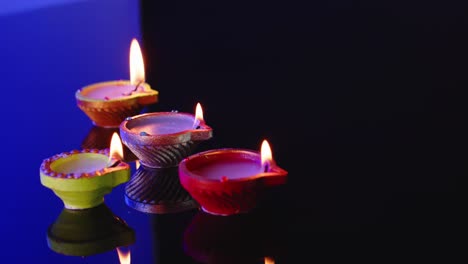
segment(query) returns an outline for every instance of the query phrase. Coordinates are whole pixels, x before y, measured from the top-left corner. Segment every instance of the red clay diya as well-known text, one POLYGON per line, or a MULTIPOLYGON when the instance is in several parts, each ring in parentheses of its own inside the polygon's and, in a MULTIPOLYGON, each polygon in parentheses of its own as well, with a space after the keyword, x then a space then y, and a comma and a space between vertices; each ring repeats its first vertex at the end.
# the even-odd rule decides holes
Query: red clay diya
POLYGON ((40 169, 40 178, 42 185, 51 189, 62 200, 66 209, 85 209, 97 206, 104 202, 104 196, 112 191, 114 187, 128 181, 130 177, 130 166, 126 163, 121 161, 123 153, 121 142, 117 134, 114 134, 110 149, 105 149, 101 150, 95 149, 74 150, 69 152, 64 152, 43 160, 40 169))
POLYGON ((130 81, 126 80, 109 81, 92 84, 79 89, 75 94, 78 106, 92 121, 96 126, 107 127, 118 127, 123 120, 127 117, 139 114, 145 106, 158 102, 158 92, 152 89, 149 84, 145 83, 144 63, 139 45, 136 39, 133 39, 131 44, 130 53, 130 81))
POLYGON ((204 211, 211 214, 220 215, 230 215, 248 212, 255 208, 264 189, 273 186, 284 184, 286 181, 287 171, 279 167, 272 158, 271 149, 267 141, 265 139, 262 144, 261 153, 252 150, 228 148, 209 150, 192 155, 182 160, 179 165, 179 178, 182 185, 199 204, 204 211))
POLYGON ((174 111, 170 112, 159 112, 147 113, 129 117, 120 124, 120 134, 123 142, 137 157, 142 165, 152 168, 159 168, 176 167, 182 159, 190 155, 197 145, 201 142, 212 138, 212 128, 204 123, 202 110, 200 104, 197 104, 195 115, 187 113, 182 113, 174 111))

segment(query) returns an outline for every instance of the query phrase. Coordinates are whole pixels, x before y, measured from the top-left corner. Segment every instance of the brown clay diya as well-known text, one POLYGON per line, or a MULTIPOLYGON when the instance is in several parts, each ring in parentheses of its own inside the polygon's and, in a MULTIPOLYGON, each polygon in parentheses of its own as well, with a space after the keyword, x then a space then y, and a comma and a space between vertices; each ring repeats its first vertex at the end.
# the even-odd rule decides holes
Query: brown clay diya
POLYGON ((212 128, 205 123, 202 110, 201 105, 197 104, 195 115, 187 113, 183 113, 174 111, 170 112, 159 112, 147 113, 129 117, 120 124, 120 134, 122 138, 122 142, 137 156, 141 164, 147 167, 154 168, 159 168, 176 167, 182 159, 190 155, 197 145, 201 142, 212 138, 212 128))
POLYGON ((272 158, 271 149, 267 141, 263 140, 261 152, 244 149, 226 148, 209 150, 192 155, 182 160, 179 165, 179 178, 182 185, 200 205, 203 210, 208 213, 218 215, 230 215, 248 212, 255 208, 264 189, 273 186, 280 185, 286 183, 287 175, 287 171, 279 167, 272 158))
POLYGON ((116 132, 113 137, 110 149, 102 149, 104 150, 93 149, 75 150, 58 154, 44 160, 40 167, 40 178, 42 185, 51 189, 63 202, 66 209, 83 209, 95 207, 103 203, 105 195, 111 192, 114 187, 128 181, 130 177, 130 166, 126 163, 122 161, 122 145, 116 132))
POLYGON ((96 83, 86 86, 78 90, 75 94, 78 107, 89 117, 96 126, 107 127, 118 127, 125 118, 131 116, 141 113, 144 107, 158 101, 158 91, 152 89, 149 84, 145 83, 145 76, 143 59, 139 45, 136 39, 133 39, 131 44, 130 53, 130 80, 124 80, 108 81, 96 83))

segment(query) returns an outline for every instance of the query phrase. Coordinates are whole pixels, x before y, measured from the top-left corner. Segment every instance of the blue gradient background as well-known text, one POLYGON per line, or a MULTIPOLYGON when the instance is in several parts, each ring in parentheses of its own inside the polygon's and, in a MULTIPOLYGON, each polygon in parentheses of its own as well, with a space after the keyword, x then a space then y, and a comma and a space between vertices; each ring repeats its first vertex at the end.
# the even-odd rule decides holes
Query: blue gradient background
MULTIPOLYGON (((59 153, 78 149, 93 127, 91 121, 76 105, 75 93, 80 87, 97 82, 129 78, 129 49, 132 38, 138 38, 145 58, 145 46, 142 40, 139 0, 84 0, 83 1, 11 2, 0 4, 0 50, 1 54, 0 75, 2 82, 1 111, 4 115, 1 133, 3 174, 2 206, 0 215, 1 233, 0 258, 3 263, 119 263, 116 250, 85 257, 68 256, 57 253, 49 248, 47 242, 47 229, 55 221, 63 209, 62 201, 49 189, 41 185, 39 174, 40 163, 45 159, 59 153)), ((130 246, 132 263, 196 263, 183 251, 182 233, 194 214, 200 213, 197 209, 179 214, 155 215, 142 213, 127 206, 124 201, 124 183, 105 196, 105 203, 114 214, 124 220, 135 232, 136 242, 130 246)), ((157 90, 156 85, 149 83, 157 90)), ((261 264, 264 259, 258 259, 261 264)))
MULTIPOLYGON (((304 244, 307 249, 288 252, 288 256, 305 255, 315 261, 320 254, 330 258, 336 255, 344 256, 356 243, 325 242, 322 232, 353 231, 376 234, 387 240, 386 234, 397 234, 401 248, 390 247, 379 258, 399 257, 410 250, 415 260, 440 254, 444 259, 453 254, 441 254, 438 247, 445 239, 430 244, 436 250, 413 251, 415 241, 406 237, 430 238, 434 232, 453 234, 460 231, 462 206, 460 176, 466 175, 466 110, 463 92, 467 85, 468 62, 468 3, 449 1, 443 5, 435 1, 360 1, 338 0, 291 3, 252 1, 229 3, 214 1, 140 1, 127 0, 37 1, 0 2, 0 65, 2 125, 1 130, 2 205, 0 217, 2 242, 0 256, 13 263, 119 263, 115 251, 84 258, 62 256, 50 250, 46 243, 46 228, 56 219, 63 207, 59 199, 39 182, 39 166, 43 159, 58 153, 78 148, 92 126, 89 120, 76 106, 74 94, 78 88, 93 82, 128 78, 128 51, 131 38, 139 38, 147 63, 147 80, 160 94, 159 109, 190 111, 198 100, 203 104, 207 123, 213 126, 216 139, 211 147, 233 147, 256 148, 264 137, 269 139, 279 165, 289 171, 289 181, 284 190, 276 195, 272 219, 283 224, 282 234, 272 233, 280 238, 286 233, 288 250, 304 244)), ((137 242, 131 247, 133 263, 176 263, 175 258, 186 263, 193 262, 181 253, 171 228, 171 216, 155 221, 154 217, 128 208, 123 202, 123 186, 119 186, 105 199, 109 208, 136 230, 137 242)), ((353 253, 365 258, 373 250, 385 250, 380 241, 370 240, 353 253)), ((280 252, 276 264, 282 263, 280 252)))
MULTIPOLYGON (((141 39, 138 1, 128 0, 91 0, 86 1, 13 1, 0 3, 0 50, 1 54, 0 77, 2 81, 2 101, 0 105, 4 123, 1 130, 2 146, 3 181, 4 187, 2 191, 3 203, 1 213, 1 250, 2 262, 19 263, 119 263, 115 250, 87 258, 62 256, 49 249, 46 242, 46 232, 49 225, 57 218, 63 207, 61 200, 39 182, 39 167, 43 159, 62 152, 80 148, 80 144, 92 126, 89 120, 76 106, 74 94, 77 89, 88 84, 106 80, 129 79, 128 60, 129 45, 132 38, 141 39)), ((118 186, 106 199, 106 203, 113 212, 124 219, 131 226, 149 227, 149 217, 129 209, 123 202, 123 186, 118 186)), ((132 252, 136 264, 152 259, 150 233, 137 231, 138 242, 133 246, 140 248, 139 253, 132 252)))

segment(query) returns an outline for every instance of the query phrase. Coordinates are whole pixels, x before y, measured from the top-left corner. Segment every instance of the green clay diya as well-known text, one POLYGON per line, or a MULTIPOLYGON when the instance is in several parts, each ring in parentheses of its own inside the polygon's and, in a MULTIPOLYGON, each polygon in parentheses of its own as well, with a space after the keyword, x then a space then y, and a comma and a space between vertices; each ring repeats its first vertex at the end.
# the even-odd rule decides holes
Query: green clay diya
POLYGON ((130 165, 113 156, 109 157, 109 149, 86 149, 82 150, 75 150, 58 154, 44 160, 43 161, 40 168, 40 178, 42 185, 52 190, 63 202, 66 209, 85 209, 95 207, 103 203, 105 195, 111 192, 114 187, 126 182, 130 179, 130 165))

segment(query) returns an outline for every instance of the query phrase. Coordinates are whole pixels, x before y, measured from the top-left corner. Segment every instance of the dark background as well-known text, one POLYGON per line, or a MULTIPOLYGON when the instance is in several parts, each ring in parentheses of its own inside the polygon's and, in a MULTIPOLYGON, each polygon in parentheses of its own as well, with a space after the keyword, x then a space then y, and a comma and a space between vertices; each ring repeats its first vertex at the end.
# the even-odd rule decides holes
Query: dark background
MULTIPOLYGON (((336 257, 361 260, 377 250, 386 251, 375 260, 399 259, 408 252, 415 262, 440 256, 445 263, 452 254, 443 254, 439 246, 451 243, 452 238, 434 239, 435 232, 458 237, 466 221, 461 217, 465 207, 461 178, 466 172, 465 88, 467 84, 468 60, 468 3, 460 1, 301 1, 148 1, 118 0, 52 0, 40 2, 0 2, 0 63, 2 127, 2 206, 0 212, 1 257, 3 262, 20 263, 119 263, 115 250, 87 257, 64 256, 51 250, 46 243, 47 229, 64 209, 61 200, 39 182, 39 168, 42 160, 62 152, 79 149, 93 127, 89 119, 78 109, 74 96, 76 90, 91 83, 128 78, 128 51, 131 38, 139 39, 145 57, 147 82, 160 93, 160 102, 147 111, 175 110, 193 112, 197 101, 203 105, 206 123, 214 128, 214 137, 197 150, 226 147, 259 149, 262 139, 269 140, 276 163, 289 172, 287 184, 270 190, 261 205, 253 230, 264 232, 269 249, 277 264, 315 262, 336 257), (332 232, 352 232, 350 240, 347 234, 336 238, 332 232), (421 252, 414 249, 422 241, 428 245, 421 252), (357 243, 363 235, 367 238, 363 244, 357 243), (384 246, 392 237, 396 243, 384 246), (292 261, 305 255, 306 260, 292 261)), ((127 206, 123 200, 124 184, 105 197, 106 205, 134 229, 137 239, 131 247, 132 263, 197 263, 182 250, 181 234, 200 212, 163 215, 144 214, 127 206)), ((244 230, 249 246, 256 241, 244 230)))
POLYGON ((285 194, 273 196, 273 205, 294 215, 290 228, 293 232, 366 230, 379 231, 455 231, 458 223, 457 177, 464 171, 464 122, 466 113, 461 92, 466 85, 468 34, 467 4, 459 2, 411 1, 240 1, 230 2, 208 1, 142 1, 142 37, 147 50, 148 80, 161 90, 158 109, 192 111, 197 101, 204 106, 206 122, 214 128, 214 138, 209 147, 241 147, 258 149, 263 138, 268 139, 278 164, 290 172, 285 194))

